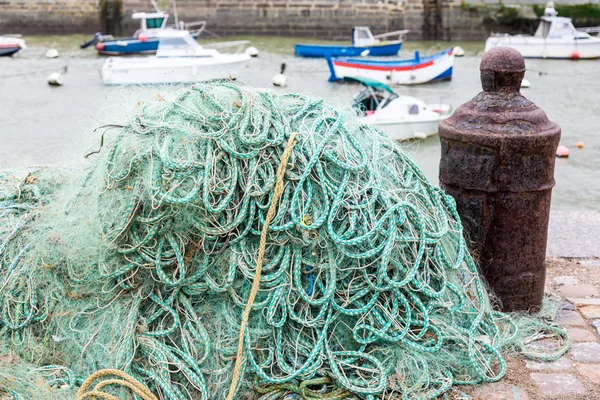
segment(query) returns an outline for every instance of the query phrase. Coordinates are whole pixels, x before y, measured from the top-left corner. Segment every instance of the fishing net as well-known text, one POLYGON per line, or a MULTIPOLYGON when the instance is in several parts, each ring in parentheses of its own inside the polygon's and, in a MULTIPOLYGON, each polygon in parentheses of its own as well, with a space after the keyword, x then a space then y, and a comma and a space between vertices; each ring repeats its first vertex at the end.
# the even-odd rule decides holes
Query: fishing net
MULTIPOLYGON (((261 232, 273 197, 277 171, 285 147, 292 150, 282 181, 283 191, 268 231, 259 288, 244 335, 241 381, 235 388, 235 399, 317 398, 324 399, 433 399, 456 385, 496 381, 506 373, 504 355, 521 353, 544 361, 559 357, 570 345, 563 332, 537 318, 517 317, 494 311, 490 297, 467 250, 453 199, 431 184, 401 148, 376 129, 360 123, 351 112, 340 112, 318 99, 296 94, 282 95, 221 81, 174 89, 138 105, 122 125, 107 126, 100 149, 86 171, 41 168, 0 173, 0 389, 16 398, 74 398, 84 378, 98 370, 109 368, 123 370, 163 399, 224 399, 229 392, 242 318, 256 272, 261 232), (526 344, 543 336, 564 344, 541 354, 533 353, 526 344), (288 143, 293 131, 298 133, 295 144, 288 143)), ((119 398, 130 398, 118 384, 107 384, 106 390, 119 398)))

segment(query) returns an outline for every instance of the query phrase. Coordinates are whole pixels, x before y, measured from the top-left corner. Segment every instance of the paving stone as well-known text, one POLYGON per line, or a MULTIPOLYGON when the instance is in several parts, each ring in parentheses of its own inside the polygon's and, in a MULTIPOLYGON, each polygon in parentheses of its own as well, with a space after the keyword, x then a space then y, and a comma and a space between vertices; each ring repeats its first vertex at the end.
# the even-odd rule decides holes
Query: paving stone
POLYGON ((586 379, 595 384, 600 384, 600 364, 577 364, 576 366, 577 370, 582 377, 586 379))
POLYGON ((589 363, 600 363, 600 343, 594 342, 586 342, 582 343, 577 343, 573 344, 570 354, 573 359, 580 362, 589 363))
POLYGON ((600 318, 600 306, 594 305, 591 305, 587 306, 581 306, 579 309, 581 313, 585 318, 590 319, 596 319, 600 318))
POLYGON ((555 371, 568 370, 572 368, 572 362, 565 357, 563 357, 553 362, 544 362, 526 361, 526 368, 534 370, 540 370, 555 371))
POLYGON ((561 300, 559 304, 559 310, 576 310, 576 306, 571 302, 566 300, 561 300))
POLYGON ((596 339, 595 335, 591 332, 587 330, 579 328, 569 328, 568 327, 567 332, 569 336, 573 342, 587 342, 596 341, 596 339))
POLYGON ((577 284, 575 285, 566 285, 562 286, 558 289, 561 294, 566 297, 585 297, 600 296, 600 293, 596 287, 590 284, 577 284))
POLYGON ((600 298, 574 298, 570 297, 572 298, 568 298, 568 301, 578 306, 589 305, 600 305, 600 298))
POLYGON ((555 285, 575 285, 579 284, 579 280, 576 277, 572 276, 557 276, 552 279, 552 284, 555 285))
POLYGON ((585 321, 577 311, 560 310, 557 315, 556 321, 559 325, 568 326, 585 326, 585 321))
POLYGON ((559 396, 578 395, 586 393, 586 389, 577 377, 571 374, 553 374, 531 373, 530 375, 541 392, 547 396, 559 396))
POLYGON ((600 333, 600 320, 596 320, 592 321, 592 324, 596 329, 599 335, 600 333))
POLYGON ((578 261, 578 264, 583 265, 587 267, 596 268, 600 268, 600 259, 583 259, 578 261))
POLYGON ((471 395, 473 400, 529 400, 529 397, 524 389, 516 386, 499 382, 479 386, 471 395))

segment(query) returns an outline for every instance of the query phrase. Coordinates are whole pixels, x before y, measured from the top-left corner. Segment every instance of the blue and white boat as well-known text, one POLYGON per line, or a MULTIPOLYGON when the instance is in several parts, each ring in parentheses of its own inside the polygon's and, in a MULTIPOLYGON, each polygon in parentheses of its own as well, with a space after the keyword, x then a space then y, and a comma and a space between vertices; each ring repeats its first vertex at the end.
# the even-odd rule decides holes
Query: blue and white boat
POLYGON ((306 44, 295 44, 295 55, 303 57, 318 57, 322 58, 328 56, 336 57, 341 56, 351 57, 364 55, 377 56, 392 56, 397 55, 400 50, 403 40, 404 35, 409 32, 408 30, 396 31, 377 35, 373 35, 368 27, 354 27, 352 33, 352 45, 328 45, 306 44), (397 40, 385 41, 381 40, 391 36, 397 36, 397 40))
POLYGON ((347 58, 326 57, 331 74, 329 82, 342 80, 346 77, 365 78, 387 84, 402 85, 418 84, 441 80, 450 80, 452 76, 454 58, 453 49, 448 49, 431 56, 421 57, 417 51, 413 59, 397 59, 347 58))
POLYGON ((192 38, 197 39, 204 29, 206 25, 206 21, 200 21, 189 23, 179 22, 175 14, 175 25, 168 26, 169 13, 160 10, 153 1, 156 10, 152 13, 141 12, 133 13, 132 19, 136 20, 140 20, 140 28, 129 38, 114 39, 111 35, 104 35, 97 33, 92 40, 82 44, 80 48, 86 48, 94 43, 98 54, 115 56, 120 55, 143 54, 156 54, 159 44, 158 34, 170 30, 177 30, 188 31, 192 38))

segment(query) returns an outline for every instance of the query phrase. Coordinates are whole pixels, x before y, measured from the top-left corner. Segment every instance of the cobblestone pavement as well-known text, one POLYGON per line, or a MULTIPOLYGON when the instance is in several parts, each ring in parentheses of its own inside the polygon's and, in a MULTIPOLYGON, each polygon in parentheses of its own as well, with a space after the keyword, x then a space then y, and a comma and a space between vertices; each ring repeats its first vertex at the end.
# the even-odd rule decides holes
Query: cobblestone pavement
MULTIPOLYGON (((572 348, 565 356, 554 362, 546 363, 515 359, 508 360, 508 371, 506 377, 499 382, 465 389, 472 400, 544 400, 548 399, 571 400, 600 400, 600 259, 571 259, 549 258, 547 263, 546 292, 551 295, 559 296, 562 300, 556 322, 567 330, 573 342, 572 348)), ((455 395, 448 397, 455 399, 469 399, 455 391, 455 395)))

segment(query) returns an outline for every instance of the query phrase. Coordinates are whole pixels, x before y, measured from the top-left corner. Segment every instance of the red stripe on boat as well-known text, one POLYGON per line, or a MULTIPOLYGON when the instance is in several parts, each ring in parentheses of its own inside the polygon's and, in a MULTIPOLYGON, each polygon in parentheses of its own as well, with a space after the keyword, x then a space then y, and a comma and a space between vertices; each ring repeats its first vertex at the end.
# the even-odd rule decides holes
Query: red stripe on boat
POLYGON ((388 71, 407 71, 425 68, 434 64, 434 61, 430 61, 422 64, 418 64, 414 66, 396 67, 391 67, 370 65, 358 64, 344 62, 334 61, 334 65, 342 67, 347 67, 354 68, 371 70, 388 71))

